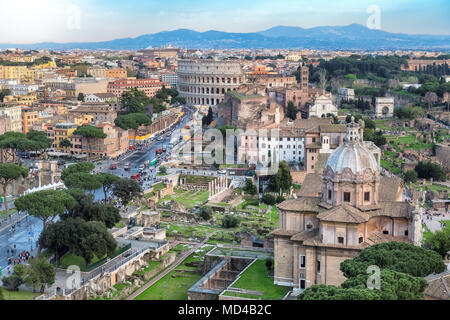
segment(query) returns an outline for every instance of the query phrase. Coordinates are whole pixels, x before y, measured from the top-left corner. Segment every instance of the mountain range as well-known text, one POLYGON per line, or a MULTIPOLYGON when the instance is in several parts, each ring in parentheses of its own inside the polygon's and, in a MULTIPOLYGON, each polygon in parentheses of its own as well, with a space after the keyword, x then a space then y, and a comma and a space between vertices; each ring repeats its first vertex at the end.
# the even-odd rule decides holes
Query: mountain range
POLYGON ((251 33, 232 33, 212 30, 204 32, 199 32, 188 29, 179 29, 172 31, 164 31, 152 34, 147 34, 134 38, 123 38, 100 42, 79 42, 61 43, 45 42, 33 44, 0 44, 0 48, 39 49, 67 50, 76 49, 85 49, 136 50, 158 46, 164 46, 170 43, 172 46, 191 49, 300 49, 343 50, 386 50, 405 49, 450 50, 450 35, 413 35, 387 32, 368 28, 359 24, 352 24, 347 26, 328 26, 309 28, 305 28, 289 26, 277 26, 263 31, 251 33))

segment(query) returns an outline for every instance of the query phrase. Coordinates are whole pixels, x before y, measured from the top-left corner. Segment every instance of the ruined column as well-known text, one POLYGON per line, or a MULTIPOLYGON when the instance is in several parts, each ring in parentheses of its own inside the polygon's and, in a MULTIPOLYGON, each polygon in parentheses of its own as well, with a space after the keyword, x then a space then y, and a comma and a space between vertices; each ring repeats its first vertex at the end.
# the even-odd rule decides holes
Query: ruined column
POLYGON ((209 196, 208 199, 210 199, 212 195, 211 194, 211 182, 209 182, 208 185, 208 192, 209 196))

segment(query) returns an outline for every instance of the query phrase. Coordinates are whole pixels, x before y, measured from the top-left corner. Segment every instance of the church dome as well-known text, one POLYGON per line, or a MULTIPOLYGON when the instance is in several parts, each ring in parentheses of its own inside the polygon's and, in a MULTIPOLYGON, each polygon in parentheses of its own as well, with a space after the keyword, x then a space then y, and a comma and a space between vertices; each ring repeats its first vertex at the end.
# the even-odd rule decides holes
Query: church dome
POLYGON ((371 169, 373 173, 378 172, 378 163, 373 154, 362 144, 359 132, 360 126, 354 122, 354 118, 352 116, 352 121, 347 126, 347 132, 344 138, 344 143, 340 146, 330 155, 326 164, 325 165, 325 171, 329 166, 335 174, 341 174, 345 168, 349 168, 355 175, 363 174, 366 169, 371 169))

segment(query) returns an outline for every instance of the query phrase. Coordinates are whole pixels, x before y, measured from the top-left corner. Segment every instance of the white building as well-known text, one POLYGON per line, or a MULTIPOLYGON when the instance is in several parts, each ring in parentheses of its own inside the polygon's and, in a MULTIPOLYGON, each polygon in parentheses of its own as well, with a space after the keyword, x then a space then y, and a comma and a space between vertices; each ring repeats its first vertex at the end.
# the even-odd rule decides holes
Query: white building
POLYGON ((267 130, 267 134, 261 134, 258 130, 254 131, 247 131, 242 134, 238 151, 238 159, 242 162, 245 158, 248 164, 256 164, 260 163, 267 164, 270 162, 279 161, 277 162, 285 161, 291 165, 298 165, 305 162, 305 135, 303 130, 296 128, 283 127, 278 130, 276 129, 272 133, 272 129, 267 130))
POLYGON ((16 132, 22 132, 22 108, 20 105, 8 106, 10 105, 5 105, 0 107, 0 117, 7 116, 10 118, 11 122, 11 131, 16 132))
POLYGON ((5 84, 7 85, 2 85, 3 89, 8 89, 11 91, 11 95, 15 96, 22 95, 27 95, 33 92, 35 92, 39 89, 39 85, 33 84, 5 84))
POLYGON ((308 118, 314 117, 321 118, 326 118, 328 114, 332 114, 336 116, 338 115, 338 109, 333 103, 330 97, 329 97, 322 95, 322 96, 315 98, 314 101, 313 105, 309 107, 308 118))
POLYGON ((90 94, 85 97, 84 101, 90 103, 110 103, 117 102, 118 99, 117 98, 114 94, 110 93, 96 93, 94 94, 90 94))

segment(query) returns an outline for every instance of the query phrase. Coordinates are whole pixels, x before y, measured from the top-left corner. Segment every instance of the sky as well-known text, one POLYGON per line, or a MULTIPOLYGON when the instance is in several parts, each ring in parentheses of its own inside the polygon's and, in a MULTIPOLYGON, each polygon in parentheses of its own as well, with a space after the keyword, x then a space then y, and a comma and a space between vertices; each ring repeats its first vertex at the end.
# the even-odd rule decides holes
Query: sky
POLYGON ((104 41, 118 38, 135 37, 145 34, 184 28, 200 31, 215 30, 231 32, 256 32, 280 25, 304 27, 347 25, 353 23, 367 25, 368 21, 374 26, 384 31, 413 34, 443 34, 450 35, 450 0, 281 0, 105 0, 0 0, 2 2, 0 14, 0 43, 24 44, 42 42, 75 42, 104 41))

